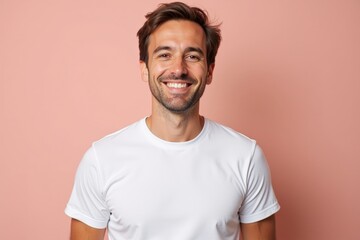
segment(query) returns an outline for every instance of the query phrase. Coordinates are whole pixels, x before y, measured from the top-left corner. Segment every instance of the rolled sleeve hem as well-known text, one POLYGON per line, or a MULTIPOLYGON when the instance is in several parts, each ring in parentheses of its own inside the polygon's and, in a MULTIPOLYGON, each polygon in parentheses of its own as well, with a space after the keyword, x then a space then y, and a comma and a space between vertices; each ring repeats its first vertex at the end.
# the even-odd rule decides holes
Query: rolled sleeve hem
POLYGON ((103 229, 107 227, 108 221, 103 221, 94 219, 84 214, 68 205, 65 210, 65 214, 70 217, 78 220, 86 224, 91 227, 99 229, 103 229))
POLYGON ((250 215, 240 215, 240 222, 243 223, 253 223, 264 219, 274 214, 280 210, 280 206, 278 203, 274 203, 274 204, 262 211, 261 212, 250 215))

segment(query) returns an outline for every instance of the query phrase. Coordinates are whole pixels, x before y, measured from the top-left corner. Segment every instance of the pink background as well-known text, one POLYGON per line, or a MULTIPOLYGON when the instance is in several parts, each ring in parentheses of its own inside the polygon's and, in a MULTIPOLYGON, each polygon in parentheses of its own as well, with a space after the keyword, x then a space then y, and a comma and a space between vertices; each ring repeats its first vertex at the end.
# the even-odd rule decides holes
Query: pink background
MULTIPOLYGON (((235 0, 231 1, 195 0, 190 3, 207 9, 212 17, 222 21, 223 41, 218 55, 214 81, 207 89, 202 101, 202 114, 238 130, 257 140, 264 149, 271 167, 274 186, 282 208, 277 217, 278 240, 356 240, 360 239, 360 186, 360 140, 360 4, 359 0, 325 1, 235 0)), ((144 20, 144 14, 156 8, 158 1, 120 1, 112 0, 94 1, 0 0, 0 139, 1 157, 0 180, 0 239, 22 239, 52 240, 69 239, 69 220, 63 212, 71 190, 76 167, 84 152, 93 141, 150 113, 150 97, 147 84, 140 80, 136 32, 144 20)))

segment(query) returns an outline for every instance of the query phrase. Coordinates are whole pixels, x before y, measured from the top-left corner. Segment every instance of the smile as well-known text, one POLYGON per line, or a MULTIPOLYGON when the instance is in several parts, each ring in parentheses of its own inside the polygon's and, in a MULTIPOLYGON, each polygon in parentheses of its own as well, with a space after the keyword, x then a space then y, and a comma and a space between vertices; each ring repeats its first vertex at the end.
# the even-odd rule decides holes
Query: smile
POLYGON ((168 82, 166 85, 170 88, 175 88, 179 89, 181 88, 185 88, 187 87, 187 83, 178 83, 168 82))

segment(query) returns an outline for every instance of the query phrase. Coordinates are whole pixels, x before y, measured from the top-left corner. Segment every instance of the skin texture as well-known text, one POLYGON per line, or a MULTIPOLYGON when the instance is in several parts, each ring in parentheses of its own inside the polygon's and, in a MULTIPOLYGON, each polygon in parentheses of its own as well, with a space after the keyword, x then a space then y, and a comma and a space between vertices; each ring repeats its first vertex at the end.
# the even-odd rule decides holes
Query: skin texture
POLYGON ((104 238, 105 233, 105 229, 99 229, 93 228, 75 219, 72 219, 71 222, 71 231, 70 240, 103 240, 104 238))
MULTIPOLYGON (((158 27, 150 36, 148 51, 149 55, 148 62, 140 62, 142 80, 148 82, 152 97, 152 110, 151 115, 146 120, 148 127, 153 134, 166 141, 177 142, 188 141, 196 137, 202 129, 204 122, 204 118, 199 115, 199 101, 207 85, 212 82, 214 64, 208 65, 206 59, 206 53, 205 34, 202 28, 197 24, 189 21, 181 20, 171 20, 158 27)), ((256 223, 246 224, 241 224, 242 236, 242 240, 275 240, 275 218, 272 216, 256 223)), ((71 240, 98 240, 104 238, 105 229, 96 229, 88 226, 76 220, 72 220, 71 227, 71 240)))
POLYGON ((247 224, 242 224, 240 225, 242 234, 242 240, 276 240, 275 227, 275 215, 273 215, 269 217, 258 222, 247 224))

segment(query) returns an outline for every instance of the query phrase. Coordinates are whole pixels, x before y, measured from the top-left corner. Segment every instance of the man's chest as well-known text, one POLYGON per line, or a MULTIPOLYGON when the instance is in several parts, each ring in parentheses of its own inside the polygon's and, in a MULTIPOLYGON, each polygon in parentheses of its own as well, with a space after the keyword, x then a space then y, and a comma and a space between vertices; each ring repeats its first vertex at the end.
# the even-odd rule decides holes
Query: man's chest
POLYGON ((245 195, 244 185, 239 182, 239 177, 234 172, 236 167, 228 164, 224 164, 222 159, 217 159, 213 156, 204 156, 200 158, 195 155, 186 157, 181 155, 163 158, 151 156, 145 160, 140 161, 133 159, 119 165, 108 180, 105 194, 106 201, 111 214, 110 222, 120 224, 123 230, 132 229, 139 234, 156 231, 152 235, 164 233, 166 229, 173 232, 188 231, 185 229, 194 229, 206 232, 211 230, 211 225, 214 231, 230 234, 228 231, 235 233, 238 227, 238 212, 245 195))

